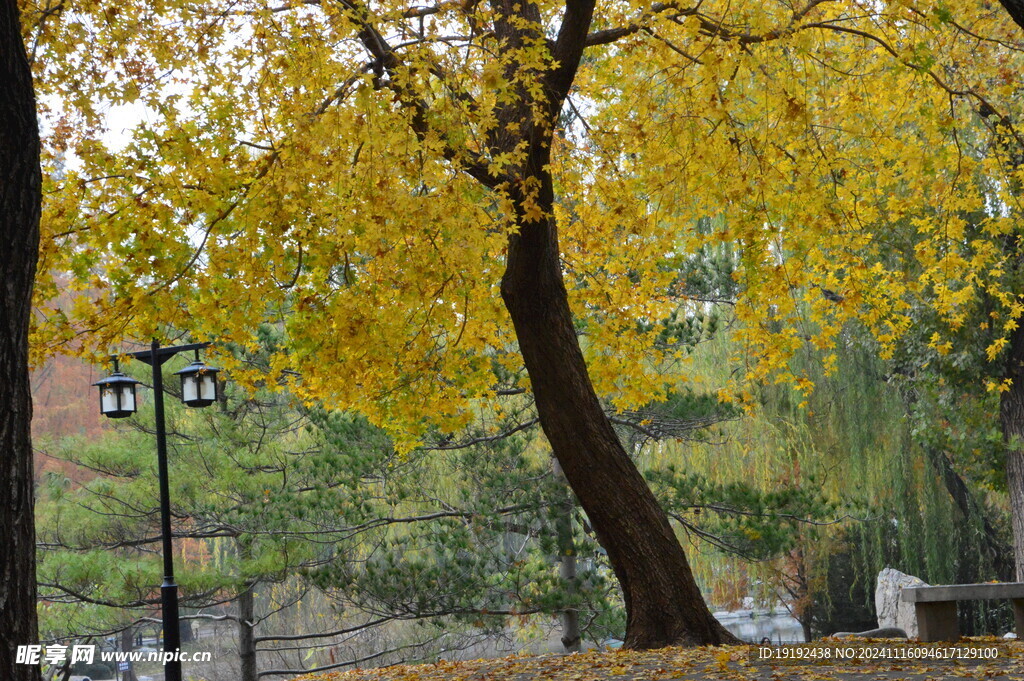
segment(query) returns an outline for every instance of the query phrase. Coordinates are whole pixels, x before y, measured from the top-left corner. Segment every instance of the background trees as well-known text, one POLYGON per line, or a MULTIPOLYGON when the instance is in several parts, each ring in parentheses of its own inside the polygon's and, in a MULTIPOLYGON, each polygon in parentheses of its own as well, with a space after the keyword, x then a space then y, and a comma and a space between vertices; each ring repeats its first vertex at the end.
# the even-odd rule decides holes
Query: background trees
MULTIPOLYGON (((607 118, 589 118, 591 128, 607 131, 607 156, 623 160, 620 129, 658 119, 663 152, 630 167, 652 206, 671 206, 672 214, 722 216, 716 239, 741 245, 739 310, 750 351, 744 354, 749 377, 790 380, 805 394, 814 389, 810 376, 794 370, 805 353, 823 350, 826 370, 848 360, 852 349, 844 332, 853 320, 877 338, 884 359, 900 354, 894 371, 935 383, 960 381, 955 394, 966 401, 970 386, 984 386, 1001 396, 1001 407, 983 399, 990 419, 1002 422, 1008 449, 990 440, 977 444, 1007 460, 1008 486, 1017 490, 1016 413, 1016 338, 1020 308, 1017 146, 1011 121, 1020 99, 1012 76, 1020 59, 1016 31, 998 8, 971 7, 954 17, 943 10, 890 5, 867 8, 875 26, 861 25, 834 5, 810 3, 810 14, 794 13, 788 36, 767 30, 733 33, 733 40, 749 49, 718 49, 719 44, 668 25, 657 34, 667 55, 685 44, 691 46, 677 71, 660 71, 638 86, 606 92, 607 118), (906 9, 905 22, 887 23, 906 9)), ((749 26, 770 26, 771 8, 748 8, 749 26)), ((1016 490, 1012 510, 1018 519, 1024 507, 1016 490)), ((633 73, 650 59, 647 54, 626 68, 633 73)), ((741 400, 751 393, 736 385, 741 400)), ((919 414, 931 407, 907 407, 919 414)))
MULTIPOLYGON (((622 634, 605 573, 595 565, 595 544, 582 534, 573 509, 565 510, 566 488, 551 473, 550 454, 519 434, 496 439, 472 430, 435 446, 399 456, 385 434, 356 416, 295 405, 277 394, 241 395, 230 389, 221 409, 198 412, 173 405, 167 418, 171 435, 172 501, 185 620, 196 623, 231 622, 238 628, 239 658, 231 662, 231 678, 251 679, 272 669, 298 671, 425 657, 516 635, 514 623, 539 613, 551 615, 570 609, 583 615, 579 632, 591 641, 622 634), (570 590, 558 576, 557 546, 566 542, 581 559, 570 590)), ((47 453, 70 463, 71 472, 46 472, 40 486, 40 576, 45 638, 92 637, 97 640, 156 616, 159 562, 152 463, 149 416, 142 414, 139 431, 43 441, 47 453)), ((223 626, 209 643, 223 646, 223 626)))

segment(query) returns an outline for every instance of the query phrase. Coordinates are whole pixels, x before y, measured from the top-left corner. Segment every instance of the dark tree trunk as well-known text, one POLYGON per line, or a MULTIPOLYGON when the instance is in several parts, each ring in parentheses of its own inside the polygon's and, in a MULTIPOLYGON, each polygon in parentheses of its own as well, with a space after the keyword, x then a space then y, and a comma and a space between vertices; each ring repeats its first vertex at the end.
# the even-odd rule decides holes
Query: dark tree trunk
MULTIPOLYGON (((547 217, 532 222, 520 216, 518 233, 510 237, 506 268, 500 291, 511 318, 532 387, 541 424, 565 476, 576 495, 608 557, 623 592, 627 613, 626 648, 652 648, 675 644, 715 644, 737 641, 710 615, 682 549, 665 514, 618 439, 594 391, 577 338, 561 272, 551 176, 544 169, 545 154, 543 150, 531 165, 539 190, 533 198, 547 217)), ((512 196, 521 208, 523 196, 512 196)))
POLYGON ((1020 27, 1024 28, 1024 0, 1000 0, 1001 3, 1012 18, 1020 27))
POLYGON ((505 63, 505 73, 517 94, 495 107, 496 125, 488 132, 487 147, 491 155, 505 154, 517 161, 500 177, 476 166, 469 173, 507 196, 514 208, 517 232, 510 236, 501 294, 512 321, 531 384, 540 421, 553 452, 606 552, 622 589, 627 612, 626 647, 653 648, 674 644, 712 644, 737 641, 710 614, 666 515, 620 443, 594 391, 576 334, 561 270, 550 163, 553 133, 586 47, 596 0, 567 0, 555 40, 543 33, 540 6, 529 0, 493 0, 494 32, 500 51, 510 54, 537 44, 548 44, 553 68, 537 72, 512 58, 505 63), (543 89, 543 98, 524 84, 532 80, 543 89))
POLYGON ((254 596, 254 585, 250 585, 238 597, 239 619, 239 637, 240 681, 257 681, 258 677, 257 668, 257 655, 255 643, 253 623, 255 619, 254 596))
POLYGON ((192 643, 195 639, 192 626, 192 620, 179 620, 179 639, 180 643, 192 643))
POLYGON ((1005 376, 1011 380, 1010 389, 1001 393, 1000 420, 1004 438, 1008 446, 1006 456, 1006 474, 1010 500, 1012 526, 1014 541, 1014 557, 1017 581, 1024 581, 1024 325, 1013 332, 1010 339, 1005 376))
MULTIPOLYGON (((619 441, 595 393, 578 341, 562 277, 550 166, 553 131, 576 74, 585 47, 596 0, 567 0, 558 36, 550 45, 555 68, 537 75, 545 94, 539 107, 527 87, 517 86, 519 98, 497 109, 498 124, 488 138, 491 153, 516 153, 525 146, 524 161, 490 186, 502 186, 515 208, 518 231, 509 238, 506 266, 500 293, 509 312, 532 387, 539 418, 554 454, 606 553, 622 589, 627 613, 626 648, 654 648, 674 644, 714 644, 738 641, 716 621, 708 610, 669 520, 619 441)), ((548 39, 538 32, 542 16, 536 4, 521 0, 499 0, 493 4, 498 15, 493 30, 504 50, 512 50, 548 39)), ((511 79, 522 75, 510 61, 506 73, 511 79)))
POLYGON ((31 72, 24 49, 17 0, 0 0, 0 283, 0 417, 0 526, 5 534, 0 545, 0 677, 6 681, 34 681, 40 678, 39 666, 16 663, 16 647, 37 641, 33 467, 30 426, 32 410, 28 363, 28 335, 34 277, 38 255, 41 185, 38 129, 31 72))

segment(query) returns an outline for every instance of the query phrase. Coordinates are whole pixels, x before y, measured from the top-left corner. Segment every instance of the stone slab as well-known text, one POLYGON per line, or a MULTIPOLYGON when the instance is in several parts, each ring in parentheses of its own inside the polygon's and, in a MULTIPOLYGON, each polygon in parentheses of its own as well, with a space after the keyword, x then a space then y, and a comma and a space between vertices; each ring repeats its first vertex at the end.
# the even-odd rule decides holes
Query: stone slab
POLYGON ((928 602, 917 601, 914 606, 916 610, 918 630, 918 637, 921 642, 950 641, 958 641, 960 637, 958 625, 957 610, 957 605, 955 601, 928 602))
POLYGON ((1024 599, 1024 582, 1005 583, 950 585, 912 587, 903 587, 901 594, 901 600, 909 602, 939 602, 963 600, 1006 599, 1024 599))

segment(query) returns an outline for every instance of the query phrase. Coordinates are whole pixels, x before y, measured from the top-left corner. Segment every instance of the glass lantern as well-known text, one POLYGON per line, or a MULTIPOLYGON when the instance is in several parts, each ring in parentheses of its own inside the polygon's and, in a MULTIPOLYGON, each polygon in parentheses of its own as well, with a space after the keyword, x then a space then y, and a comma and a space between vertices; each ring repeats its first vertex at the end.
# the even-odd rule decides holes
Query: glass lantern
POLYGON ((175 373, 181 377, 182 400, 188 407, 203 407, 213 404, 217 398, 217 384, 216 375, 221 369, 207 366, 202 360, 196 359, 185 368, 175 373))
POLYGON ((125 418, 136 412, 137 406, 136 387, 140 382, 118 371, 115 364, 115 371, 112 375, 93 384, 99 388, 101 413, 109 418, 125 418))

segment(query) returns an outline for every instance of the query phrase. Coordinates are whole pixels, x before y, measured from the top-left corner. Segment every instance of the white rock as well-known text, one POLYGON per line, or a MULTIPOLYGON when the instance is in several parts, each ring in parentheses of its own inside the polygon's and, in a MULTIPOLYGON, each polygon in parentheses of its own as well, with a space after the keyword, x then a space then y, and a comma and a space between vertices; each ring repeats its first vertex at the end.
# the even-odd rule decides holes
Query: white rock
POLYGON ((1004 640, 1005 639, 1017 639, 1018 637, 1016 633, 1012 632, 1009 632, 1003 635, 1004 640))
POLYGON ((904 630, 908 636, 913 638, 918 636, 918 628, 914 604, 900 600, 900 595, 903 588, 913 586, 929 586, 916 576, 907 575, 892 568, 885 568, 878 574, 875 598, 876 611, 880 628, 888 628, 893 627, 904 630))

